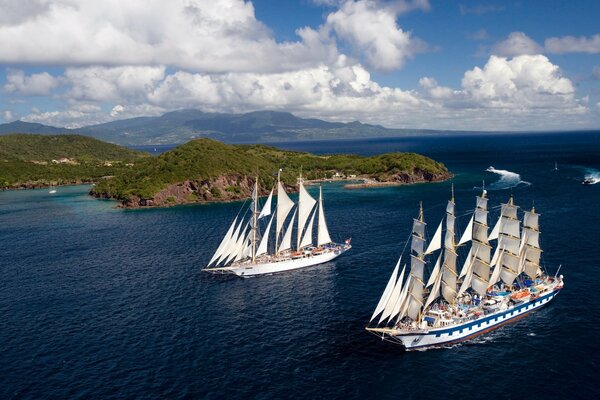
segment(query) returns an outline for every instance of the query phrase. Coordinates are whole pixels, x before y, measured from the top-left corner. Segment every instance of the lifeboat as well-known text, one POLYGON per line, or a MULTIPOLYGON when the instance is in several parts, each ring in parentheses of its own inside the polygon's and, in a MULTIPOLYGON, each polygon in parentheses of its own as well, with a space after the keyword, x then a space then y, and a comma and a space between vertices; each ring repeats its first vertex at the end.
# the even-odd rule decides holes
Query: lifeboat
POLYGON ((512 294, 511 297, 512 300, 516 302, 523 302, 529 300, 530 296, 530 292, 528 290, 524 290, 512 294))

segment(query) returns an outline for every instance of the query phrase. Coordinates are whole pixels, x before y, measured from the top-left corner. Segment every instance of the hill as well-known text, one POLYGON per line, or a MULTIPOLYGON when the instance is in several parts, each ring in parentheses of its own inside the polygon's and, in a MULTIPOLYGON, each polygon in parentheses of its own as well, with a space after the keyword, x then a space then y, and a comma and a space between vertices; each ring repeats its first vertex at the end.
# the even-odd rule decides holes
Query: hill
POLYGON ((76 133, 123 145, 147 145, 184 143, 194 138, 207 137, 230 143, 251 143, 305 140, 315 140, 345 138, 362 138, 410 135, 437 132, 425 130, 389 129, 380 126, 365 124, 357 121, 348 123, 331 122, 310 118, 300 118, 288 112, 260 111, 241 114, 221 113, 208 113, 197 110, 178 110, 154 117, 142 117, 120 120, 102 124, 86 126, 75 129, 58 128, 18 121, 0 125, 0 135, 8 133, 38 133, 47 134, 76 133))
POLYGON ((412 153, 390 153, 369 157, 354 155, 336 155, 320 156, 307 153, 287 151, 263 145, 229 145, 210 139, 197 139, 180 146, 157 157, 142 160, 133 168, 126 170, 111 178, 103 179, 93 188, 91 194, 97 197, 117 199, 126 207, 163 206, 179 204, 238 200, 250 197, 255 177, 258 172, 260 193, 266 196, 274 185, 277 171, 283 167, 281 179, 291 191, 296 190, 296 179, 301 170, 305 180, 331 178, 335 175, 350 176, 376 183, 407 183, 440 181, 452 176, 444 165, 424 156, 412 153))
POLYGON ((88 137, 76 135, 49 135, 13 134, 0 137, 0 189, 42 187, 52 184, 71 184, 95 181, 101 177, 114 174, 131 167, 140 160, 151 157, 146 153, 140 152, 107 143, 88 137))

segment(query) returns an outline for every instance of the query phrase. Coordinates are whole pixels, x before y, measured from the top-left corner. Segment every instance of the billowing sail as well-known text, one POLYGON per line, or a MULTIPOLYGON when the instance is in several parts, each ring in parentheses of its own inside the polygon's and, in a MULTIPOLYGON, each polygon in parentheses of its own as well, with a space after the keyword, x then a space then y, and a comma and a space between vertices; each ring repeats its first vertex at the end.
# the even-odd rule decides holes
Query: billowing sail
POLYGON ((412 279, 408 292, 408 300, 407 315, 416 321, 422 309, 423 304, 424 278, 424 269, 425 263, 424 258, 424 236, 426 223, 422 221, 422 210, 421 208, 420 218, 413 221, 413 230, 411 248, 413 254, 411 254, 411 268, 410 275, 412 279))
POLYGON ((316 211, 312 214, 311 218, 300 243, 299 248, 302 248, 307 246, 312 245, 313 237, 312 233, 313 231, 313 225, 316 213, 316 211))
POLYGON ((459 245, 469 242, 472 238, 473 222, 473 217, 472 216, 458 244, 459 245))
POLYGON ((442 220, 439 225, 436 231, 425 252, 425 254, 429 254, 441 248, 441 244, 442 230, 443 220, 442 220))
POLYGON ((441 290, 442 295, 447 302, 451 303, 455 300, 457 292, 457 280, 456 263, 457 255, 455 251, 455 235, 454 231, 455 227, 454 204, 453 200, 447 202, 448 204, 446 210, 446 232, 444 244, 444 261, 442 265, 441 290))
POLYGON ((459 277, 461 278, 466 275, 470 267, 471 260, 472 256, 472 248, 471 248, 468 253, 460 273, 459 277))
POLYGON ((276 226, 276 234, 278 238, 284 225, 285 220, 290 211, 293 207, 294 203, 289 197, 285 191, 282 184, 278 180, 277 199, 276 226))
POLYGON ((401 259, 400 257, 389 280, 385 288, 382 296, 380 299, 370 320, 370 322, 378 315, 382 312, 385 307, 394 288, 396 283, 397 275, 401 259))
POLYGON ((517 206, 514 205, 511 197, 508 203, 502 205, 498 241, 498 246, 504 249, 500 262, 501 268, 500 275, 500 279, 507 284, 511 285, 519 273, 520 267, 520 253, 521 249, 519 225, 519 221, 517 218, 517 206))
POLYGON ((306 190, 303 184, 300 180, 299 187, 298 214, 297 246, 298 250, 301 246, 301 240, 306 222, 309 216, 311 211, 316 203, 316 201, 306 190))
POLYGON ((437 259, 436 263, 434 267, 426 285, 426 287, 431 287, 429 286, 433 285, 437 278, 440 273, 441 265, 442 254, 441 252, 437 259))
POLYGON ((322 190, 320 187, 319 196, 319 204, 318 209, 319 207, 318 225, 317 246, 321 246, 328 243, 331 243, 332 241, 330 237, 325 217, 323 206, 322 190))
POLYGON ((528 276, 533 279, 536 279, 539 268, 541 255, 542 251, 539 244, 539 216, 533 208, 531 211, 524 213, 523 232, 522 242, 524 248, 522 256, 522 271, 528 276))
POLYGON ((240 231, 244 222, 242 218, 239 223, 229 241, 227 245, 224 249, 221 255, 218 259, 216 263, 218 264, 222 262, 226 264, 232 256, 235 256, 236 246, 240 236, 240 231))
POLYGON ((292 217, 284 235, 280 245, 278 249, 278 253, 284 250, 287 250, 291 248, 291 239, 294 222, 296 214, 295 210, 292 216, 292 217))
POLYGON ((439 295, 440 288, 442 280, 442 276, 441 274, 437 274, 433 282, 432 281, 433 286, 427 300, 424 305, 424 309, 428 309, 427 308, 439 295))
POLYGON ((489 286, 490 270, 490 264, 491 248, 488 243, 487 209, 481 207, 487 207, 487 200, 484 193, 477 197, 477 206, 474 214, 472 251, 474 255, 469 265, 470 273, 469 279, 472 288, 479 294, 484 296, 489 286))
POLYGON ((211 259, 207 265, 208 266, 209 266, 220 257, 224 250, 227 246, 230 240, 234 230, 237 221, 237 217, 236 217, 229 228, 218 247, 211 259))
POLYGON ((400 299, 403 287, 404 272, 404 268, 403 268, 387 302, 378 323, 380 323, 388 318, 392 319, 393 317, 392 313, 397 303, 400 299))
POLYGON ((241 258, 242 253, 247 244, 248 234, 248 230, 250 223, 248 222, 240 234, 237 241, 232 249, 228 259, 224 261, 226 265, 229 261, 234 261, 241 258))
POLYGON ((500 228, 501 218, 499 218, 496 223, 493 229, 488 238, 488 241, 492 241, 493 240, 498 239, 499 233, 500 228))
POLYGON ((257 219, 260 219, 266 216, 271 215, 272 201, 273 191, 272 189, 259 215, 257 219))
POLYGON ((273 220, 274 217, 272 216, 266 228, 257 250, 256 252, 256 256, 258 256, 267 253, 268 245, 268 240, 271 227, 273 220))

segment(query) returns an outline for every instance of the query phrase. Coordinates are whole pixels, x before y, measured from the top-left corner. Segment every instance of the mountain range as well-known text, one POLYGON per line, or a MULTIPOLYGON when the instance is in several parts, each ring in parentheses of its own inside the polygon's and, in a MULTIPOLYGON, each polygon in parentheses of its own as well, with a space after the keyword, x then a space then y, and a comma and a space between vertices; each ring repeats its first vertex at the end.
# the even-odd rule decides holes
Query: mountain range
POLYGON ((164 113, 160 116, 131 118, 71 129, 54 127, 36 123, 17 121, 0 125, 0 135, 15 133, 60 134, 79 134, 122 145, 152 145, 184 143, 195 138, 206 137, 230 143, 258 143, 303 140, 340 139, 399 136, 429 133, 437 133, 441 131, 405 129, 390 129, 377 125, 364 124, 358 121, 346 123, 301 118, 287 112, 267 111, 259 111, 240 114, 224 113, 210 113, 189 109, 164 113))

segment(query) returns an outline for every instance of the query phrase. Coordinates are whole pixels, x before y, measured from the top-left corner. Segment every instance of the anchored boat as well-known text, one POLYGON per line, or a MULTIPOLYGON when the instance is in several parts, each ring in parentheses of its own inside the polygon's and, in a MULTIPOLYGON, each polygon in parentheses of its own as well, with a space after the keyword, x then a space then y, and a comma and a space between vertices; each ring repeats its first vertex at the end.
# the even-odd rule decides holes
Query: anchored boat
POLYGON ((272 203, 274 188, 270 193, 261 210, 258 207, 258 179, 256 179, 250 207, 245 210, 251 214, 246 222, 245 215, 235 218, 227 232, 204 271, 214 273, 227 273, 245 277, 264 274, 269 274, 317 265, 333 260, 352 247, 348 238, 343 244, 333 242, 330 237, 323 207, 322 189, 319 187, 319 198, 318 202, 306 191, 301 175, 299 179, 299 198, 297 206, 288 196, 280 180, 280 173, 278 173, 277 184, 277 199, 276 212, 272 214, 272 203), (271 216, 265 228, 261 233, 260 222, 271 216), (313 236, 315 217, 317 221, 316 245, 313 236), (275 220, 275 233, 271 235, 273 220, 275 220), (292 235, 296 238, 295 246, 292 245, 292 235), (288 218, 293 208, 292 217, 288 218))
POLYGON ((511 197, 507 204, 502 204, 500 217, 489 235, 487 222, 488 216, 486 190, 477 198, 475 210, 460 240, 455 243, 455 208, 454 197, 448 202, 445 216, 427 247, 425 236, 426 225, 421 206, 418 218, 413 221, 410 255, 410 271, 405 279, 405 265, 398 276, 402 255, 398 261, 385 289, 366 329, 382 339, 401 344, 408 350, 424 349, 444 346, 464 341, 518 319, 545 305, 555 297, 564 286, 563 276, 550 276, 540 267, 541 249, 539 243, 539 217, 534 208, 523 213, 523 226, 517 215, 518 208, 511 197), (458 249, 471 244, 460 273, 457 272, 458 249), (439 252, 435 265, 426 281, 424 276, 427 259, 439 252), (495 248, 491 245, 491 241, 496 241, 495 248))

